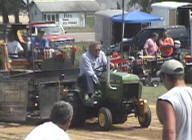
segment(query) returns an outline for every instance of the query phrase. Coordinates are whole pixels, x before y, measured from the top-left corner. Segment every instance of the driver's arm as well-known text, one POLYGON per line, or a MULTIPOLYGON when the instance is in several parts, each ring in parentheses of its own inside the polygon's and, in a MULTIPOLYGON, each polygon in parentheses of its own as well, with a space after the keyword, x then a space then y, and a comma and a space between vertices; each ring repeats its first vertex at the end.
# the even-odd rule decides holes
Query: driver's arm
POLYGON ((102 50, 101 52, 103 60, 103 65, 107 65, 107 59, 105 54, 102 50))
POLYGON ((82 56, 80 64, 80 68, 84 70, 84 72, 86 72, 89 76, 93 77, 93 80, 96 84, 100 82, 99 81, 98 78, 93 69, 89 58, 85 56, 82 56))
POLYGON ((19 53, 22 53, 24 50, 20 43, 17 41, 17 48, 19 53))

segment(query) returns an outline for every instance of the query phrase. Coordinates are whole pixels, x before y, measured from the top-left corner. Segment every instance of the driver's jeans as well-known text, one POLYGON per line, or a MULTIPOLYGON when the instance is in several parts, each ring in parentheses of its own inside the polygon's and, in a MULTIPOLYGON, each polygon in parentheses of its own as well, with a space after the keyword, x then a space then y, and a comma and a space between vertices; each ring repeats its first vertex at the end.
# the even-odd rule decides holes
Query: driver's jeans
POLYGON ((80 76, 78 82, 80 86, 81 89, 82 87, 84 91, 85 90, 87 93, 92 95, 93 93, 94 95, 95 89, 94 91, 95 85, 95 84, 93 80, 93 77, 90 76, 86 73, 84 73, 84 74, 80 76))

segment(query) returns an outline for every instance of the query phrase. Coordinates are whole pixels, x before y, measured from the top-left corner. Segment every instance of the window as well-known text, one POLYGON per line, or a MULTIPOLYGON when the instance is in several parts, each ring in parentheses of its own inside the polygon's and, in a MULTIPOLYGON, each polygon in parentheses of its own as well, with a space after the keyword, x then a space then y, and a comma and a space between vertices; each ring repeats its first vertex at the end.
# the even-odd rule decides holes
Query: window
POLYGON ((55 15, 52 15, 52 21, 55 21, 55 15))
POLYGON ((47 15, 47 20, 50 21, 51 20, 51 16, 49 15, 47 15))
POLYGON ((60 15, 56 14, 56 21, 59 21, 59 16, 60 15))
POLYGON ((47 19, 45 13, 43 16, 43 20, 46 21, 47 19))

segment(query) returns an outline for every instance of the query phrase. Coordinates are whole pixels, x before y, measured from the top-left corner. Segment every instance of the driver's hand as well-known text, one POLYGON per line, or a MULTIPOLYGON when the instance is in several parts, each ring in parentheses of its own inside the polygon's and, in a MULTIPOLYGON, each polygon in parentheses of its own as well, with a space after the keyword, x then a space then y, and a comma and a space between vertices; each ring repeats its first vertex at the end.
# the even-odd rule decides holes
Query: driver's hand
POLYGON ((115 64, 114 63, 110 63, 110 68, 115 68, 115 64))
POLYGON ((118 64, 110 63, 110 68, 113 69, 117 69, 118 68, 118 64))
POLYGON ((99 83, 98 81, 95 85, 96 89, 100 89, 101 87, 100 81, 99 83))

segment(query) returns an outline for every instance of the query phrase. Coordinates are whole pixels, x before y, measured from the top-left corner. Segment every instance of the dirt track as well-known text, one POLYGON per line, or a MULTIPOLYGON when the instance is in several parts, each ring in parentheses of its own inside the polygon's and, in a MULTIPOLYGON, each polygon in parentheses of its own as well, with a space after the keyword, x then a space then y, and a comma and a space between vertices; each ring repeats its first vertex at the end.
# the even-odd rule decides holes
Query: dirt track
MULTIPOLYGON (((81 128, 76 129, 72 128, 68 131, 69 134, 71 138, 71 140, 160 140, 161 138, 161 131, 162 127, 157 119, 155 111, 155 106, 150 106, 152 111, 152 121, 150 127, 145 129, 141 129, 137 120, 135 117, 131 117, 127 119, 129 120, 123 124, 118 125, 114 125, 111 131, 105 132, 100 131, 98 126, 95 120, 89 120, 89 123, 87 123, 81 128)), ((0 123, 0 140, 23 140, 23 139, 27 134, 29 132, 34 128, 34 126, 30 126, 18 124, 10 123, 0 123)))

